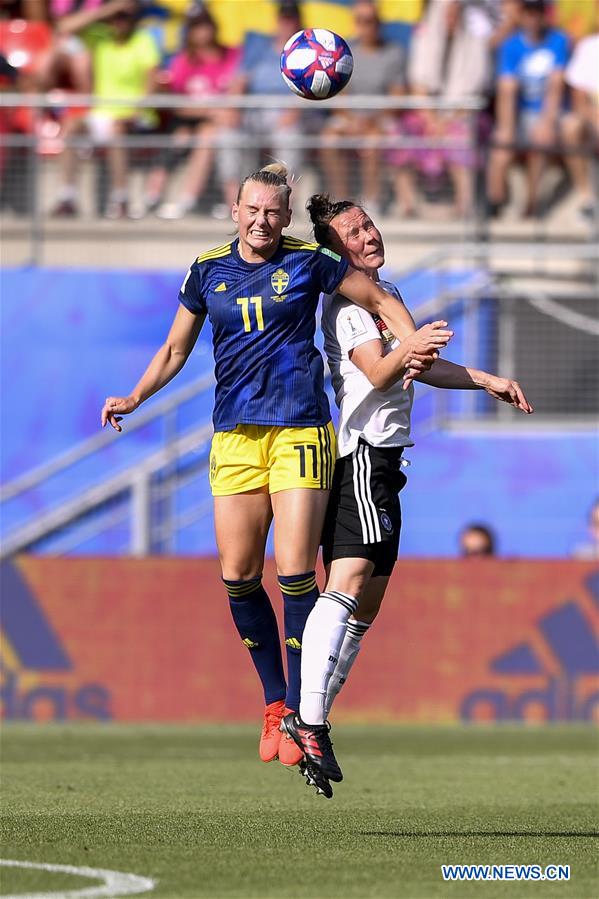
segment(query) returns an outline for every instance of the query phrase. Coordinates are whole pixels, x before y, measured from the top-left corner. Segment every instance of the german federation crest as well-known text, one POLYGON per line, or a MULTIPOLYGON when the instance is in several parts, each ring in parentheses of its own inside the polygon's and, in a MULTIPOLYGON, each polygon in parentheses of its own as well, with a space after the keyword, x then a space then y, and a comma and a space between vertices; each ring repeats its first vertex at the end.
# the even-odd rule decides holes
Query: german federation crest
POLYGON ((275 271, 271 277, 271 286, 276 295, 281 296, 288 287, 290 279, 288 273, 281 268, 280 268, 275 271))

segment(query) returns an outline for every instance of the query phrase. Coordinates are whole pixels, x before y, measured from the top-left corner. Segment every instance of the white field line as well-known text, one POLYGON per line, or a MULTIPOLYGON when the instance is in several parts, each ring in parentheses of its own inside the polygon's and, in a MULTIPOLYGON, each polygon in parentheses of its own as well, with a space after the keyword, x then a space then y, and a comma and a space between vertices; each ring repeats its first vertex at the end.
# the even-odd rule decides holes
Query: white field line
POLYGON ((102 885, 80 889, 55 891, 40 893, 20 893, 12 895, 0 894, 0 899, 101 899, 115 899, 122 896, 144 893, 153 889, 156 882, 149 878, 132 874, 102 869, 64 865, 0 859, 0 866, 40 870, 56 873, 62 873, 84 877, 105 880, 102 885))

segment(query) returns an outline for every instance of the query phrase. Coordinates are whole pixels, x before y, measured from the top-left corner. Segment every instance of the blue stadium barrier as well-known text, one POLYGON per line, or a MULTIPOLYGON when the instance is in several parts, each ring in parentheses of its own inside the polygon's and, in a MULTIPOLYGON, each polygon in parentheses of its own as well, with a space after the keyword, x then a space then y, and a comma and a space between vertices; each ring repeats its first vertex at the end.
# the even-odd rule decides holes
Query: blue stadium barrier
MULTIPOLYGON (((99 411, 106 395, 128 393, 166 334, 176 307, 182 273, 43 269, 3 270, 1 378, 3 383, 2 480, 7 482, 99 431, 99 411)), ((405 522, 401 551, 407 555, 436 556, 455 555, 459 528, 469 520, 484 520, 497 531, 502 556, 567 556, 582 538, 596 466, 596 444, 592 434, 559 432, 541 434, 526 429, 524 420, 500 435, 437 432, 418 437, 419 424, 428 414, 428 398, 421 399, 414 407, 415 447, 406 454, 412 460, 408 484, 402 496, 405 522)), ((78 466, 67 478, 56 478, 24 497, 5 504, 2 517, 5 532, 158 448, 162 435, 156 423, 112 443, 98 460, 78 466)), ((208 328, 183 371, 160 397, 212 369, 210 339, 208 328)), ((439 286, 433 274, 418 272, 397 283, 412 309, 434 296, 439 286)), ((209 518, 179 535, 177 552, 214 553, 213 525, 209 518)), ((128 541, 122 524, 79 547, 82 553, 124 552, 128 541)), ((212 398, 210 391, 181 410, 183 426, 198 424, 210 418, 212 398)), ((454 361, 466 361, 459 325, 463 304, 458 298, 449 309, 456 336, 447 354, 454 361)), ((473 271, 453 272, 444 285, 445 289, 467 284, 473 271)), ((483 327, 491 326, 496 304, 481 300, 483 327)), ((193 501, 209 495, 206 477, 193 483, 193 501)), ((476 397, 478 410, 493 402, 482 393, 476 397)), ((180 510, 191 500, 183 491, 176 501, 180 510)), ((494 368, 492 355, 477 362, 478 366, 494 368)))

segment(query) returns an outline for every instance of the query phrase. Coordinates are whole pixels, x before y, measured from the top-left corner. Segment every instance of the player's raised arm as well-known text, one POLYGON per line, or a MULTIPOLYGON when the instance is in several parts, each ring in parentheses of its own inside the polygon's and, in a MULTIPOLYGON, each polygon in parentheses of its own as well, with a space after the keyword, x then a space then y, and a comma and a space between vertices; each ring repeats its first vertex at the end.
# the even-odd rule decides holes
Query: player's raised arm
POLYGON ((517 381, 499 376, 483 371, 459 365, 443 359, 437 359, 429 371, 415 375, 415 379, 431 386, 450 389, 483 389, 497 400, 504 401, 530 415, 534 410, 517 381))
POLYGON ((138 383, 127 397, 108 397, 102 409, 101 416, 102 428, 108 423, 118 432, 123 431, 119 423, 123 415, 131 413, 143 402, 163 387, 182 369, 196 342, 205 319, 205 313, 194 314, 181 304, 178 309, 165 342, 156 353, 138 383))
POLYGON ((436 321, 419 329, 402 341, 398 347, 385 355, 381 339, 369 340, 349 352, 350 361, 361 370, 376 389, 384 392, 404 377, 409 376, 411 380, 416 375, 430 369, 438 357, 438 352, 441 347, 446 345, 453 335, 453 331, 445 330, 448 322, 436 321))
POLYGON ((338 286, 338 292, 353 302, 374 314, 378 314, 383 319, 395 336, 399 339, 405 338, 416 331, 416 327, 411 315, 401 300, 388 293, 373 280, 363 273, 351 268, 338 286))

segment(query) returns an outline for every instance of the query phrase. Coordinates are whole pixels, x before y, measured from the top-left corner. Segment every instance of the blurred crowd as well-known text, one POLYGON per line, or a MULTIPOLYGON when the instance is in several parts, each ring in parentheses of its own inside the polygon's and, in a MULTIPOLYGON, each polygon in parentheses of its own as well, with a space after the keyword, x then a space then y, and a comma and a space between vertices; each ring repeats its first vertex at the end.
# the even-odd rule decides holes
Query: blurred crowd
MULTIPOLYGON (((100 212, 112 219, 130 215, 129 176, 134 154, 121 143, 126 136, 162 137, 144 157, 143 213, 178 219, 200 208, 207 192, 219 202, 208 210, 219 216, 234 200, 241 175, 257 166, 259 155, 280 158, 297 174, 310 168, 335 197, 357 196, 377 215, 390 209, 406 218, 420 216, 423 199, 445 189, 453 203, 452 216, 468 217, 477 198, 484 197, 488 214, 498 216, 509 201, 510 167, 523 166, 526 186, 520 212, 527 217, 541 214, 542 181, 548 161, 560 166, 580 218, 592 220, 595 213, 593 178, 599 140, 599 0, 356 0, 354 4, 318 3, 319 10, 330 9, 328 21, 310 21, 310 2, 258 0, 214 0, 202 3, 185 0, 0 0, 0 84, 3 91, 49 93, 55 100, 43 117, 24 107, 1 110, 0 133, 37 134, 41 151, 59 157, 60 178, 51 211, 54 216, 76 216, 80 210, 78 170, 81 159, 91 152, 101 155, 108 183, 100 212), (326 110, 326 105, 299 102, 291 108, 236 109, 205 102, 219 95, 290 95, 279 73, 280 50, 293 33, 314 25, 333 29, 349 40, 354 56, 354 73, 345 95, 415 95, 439 101, 439 108, 326 110), (145 98, 170 92, 183 98, 176 111, 139 104, 145 98), (86 108, 68 105, 72 93, 91 95, 95 101, 86 108), (475 95, 483 100, 481 109, 472 114, 458 105, 475 95), (320 135, 321 147, 303 150, 298 137, 320 135), (354 148, 340 151, 344 141, 354 148)), ((0 150, 0 171, 6 176, 12 150, 0 150)))

